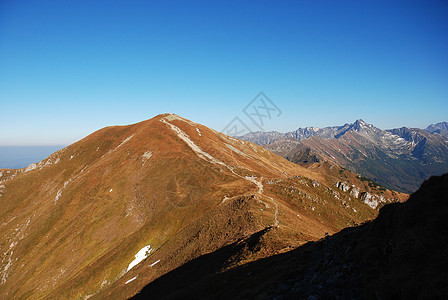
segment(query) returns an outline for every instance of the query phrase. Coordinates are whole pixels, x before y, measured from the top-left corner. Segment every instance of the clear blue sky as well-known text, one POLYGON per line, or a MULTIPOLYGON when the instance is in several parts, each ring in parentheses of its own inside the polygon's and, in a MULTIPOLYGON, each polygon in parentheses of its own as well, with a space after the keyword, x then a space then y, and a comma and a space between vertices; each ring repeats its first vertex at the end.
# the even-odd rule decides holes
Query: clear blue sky
POLYGON ((1 0, 0 8, 0 145, 38 145, 69 144, 104 126, 135 123, 165 112, 173 112, 221 131, 262 90, 282 111, 282 115, 266 124, 265 130, 289 131, 299 127, 339 125, 361 118, 383 129, 403 126, 418 127, 448 119, 448 5, 446 1, 285 1, 149 1, 15 1, 1 0))

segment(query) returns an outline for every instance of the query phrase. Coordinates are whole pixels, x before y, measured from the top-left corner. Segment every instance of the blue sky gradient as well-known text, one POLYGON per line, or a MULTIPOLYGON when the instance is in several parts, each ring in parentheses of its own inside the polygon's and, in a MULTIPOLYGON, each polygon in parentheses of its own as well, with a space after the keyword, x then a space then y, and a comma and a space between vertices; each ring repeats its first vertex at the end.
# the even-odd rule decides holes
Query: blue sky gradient
POLYGON ((244 1, 94 1, 0 1, 0 145, 60 145, 69 144, 104 126, 135 123, 165 112, 172 112, 221 131, 262 90, 282 111, 282 115, 265 124, 265 130, 291 131, 299 127, 340 125, 361 118, 383 129, 403 126, 422 127, 448 119, 448 5, 446 1, 244 1))

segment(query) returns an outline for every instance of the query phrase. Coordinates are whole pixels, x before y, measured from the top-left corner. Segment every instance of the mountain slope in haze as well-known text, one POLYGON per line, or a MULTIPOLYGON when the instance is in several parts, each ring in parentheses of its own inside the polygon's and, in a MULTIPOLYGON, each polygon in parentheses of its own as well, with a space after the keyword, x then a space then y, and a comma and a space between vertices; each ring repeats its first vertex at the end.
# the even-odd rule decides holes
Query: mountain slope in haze
POLYGON ((200 257, 165 275, 145 287, 135 298, 140 299, 154 298, 177 299, 312 299, 446 299, 448 295, 448 282, 446 254, 448 250, 448 173, 442 176, 429 178, 407 202, 391 204, 382 208, 377 218, 360 226, 345 229, 338 233, 315 242, 311 242, 293 250, 246 264, 230 270, 225 270, 226 262, 234 256, 238 256, 246 248, 257 244, 262 232, 256 233, 243 241, 229 245, 214 252, 200 257))
POLYGON ((47 159, 18 170, 0 169, 0 250, 2 254, 0 262, 0 294, 7 298, 128 298, 159 277, 198 257, 262 232, 259 247, 247 249, 227 263, 229 268, 291 249, 306 242, 373 218, 377 215, 378 209, 388 203, 405 200, 407 195, 384 189, 360 179, 354 174, 327 162, 305 168, 290 162, 254 144, 232 138, 173 114, 165 114, 137 124, 104 128, 78 142, 52 154, 47 159))
POLYGON ((403 127, 398 129, 382 130, 361 120, 353 123, 335 127, 329 127, 320 129, 312 127, 301 129, 281 135, 277 133, 250 133, 240 138, 257 143, 265 143, 265 148, 290 160, 297 163, 308 162, 311 154, 311 162, 319 158, 331 161, 373 180, 386 187, 406 192, 411 192, 418 188, 422 181, 433 175, 439 175, 445 173, 448 169, 448 139, 440 134, 433 134, 421 129, 403 127))

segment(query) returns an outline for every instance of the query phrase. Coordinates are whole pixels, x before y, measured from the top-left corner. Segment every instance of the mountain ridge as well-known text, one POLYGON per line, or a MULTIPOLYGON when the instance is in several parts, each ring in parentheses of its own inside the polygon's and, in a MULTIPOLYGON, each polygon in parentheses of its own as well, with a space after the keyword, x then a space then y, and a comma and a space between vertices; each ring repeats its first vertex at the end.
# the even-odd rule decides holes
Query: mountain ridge
POLYGON ((428 126, 425 130, 429 132, 434 134, 435 133, 439 134, 445 137, 448 137, 448 122, 440 122, 438 123, 432 124, 428 126))
MULTIPOLYGON (((382 130, 359 119, 357 121, 340 126, 321 128, 307 127, 283 134, 274 132, 257 132, 248 134, 240 138, 260 144, 266 148, 290 160, 301 156, 301 151, 311 151, 314 155, 333 162, 371 179, 389 188, 406 192, 413 192, 422 181, 433 175, 440 175, 448 170, 448 139, 441 134, 428 132, 422 129, 404 127, 395 129, 382 130)), ((298 163, 304 162, 299 160, 291 160, 298 163)))
POLYGON ((102 298, 114 295, 120 298, 127 298, 135 294, 148 283, 191 260, 264 230, 270 228, 263 236, 263 247, 248 251, 243 256, 232 261, 231 266, 236 266, 281 252, 306 242, 374 218, 381 207, 388 203, 405 200, 407 195, 384 189, 328 162, 306 167, 299 166, 252 143, 238 140, 173 114, 164 114, 136 124, 103 128, 75 143, 54 153, 42 161, 18 170, 0 170, 0 234, 1 238, 0 251, 4 254, 0 261, 0 294, 10 298, 102 298))

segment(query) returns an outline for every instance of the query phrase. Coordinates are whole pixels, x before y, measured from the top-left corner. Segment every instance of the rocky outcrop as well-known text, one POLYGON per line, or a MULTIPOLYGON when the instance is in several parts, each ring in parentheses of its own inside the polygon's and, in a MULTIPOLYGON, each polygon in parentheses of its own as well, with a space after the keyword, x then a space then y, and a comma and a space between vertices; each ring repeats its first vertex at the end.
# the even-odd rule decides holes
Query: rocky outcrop
POLYGON ((343 191, 343 192, 347 192, 351 187, 347 182, 337 182, 335 185, 335 186, 343 191))
POLYGON ((352 189, 350 191, 350 195, 356 198, 359 198, 360 194, 360 189, 355 186, 352 186, 352 189))
POLYGON ((391 201, 389 198, 382 195, 373 194, 366 191, 361 191, 360 188, 356 187, 355 185, 351 185, 351 186, 346 182, 340 182, 340 181, 335 184, 335 186, 344 192, 349 192, 350 195, 355 198, 359 199, 369 206, 374 209, 378 209, 381 204, 384 204, 391 201))

